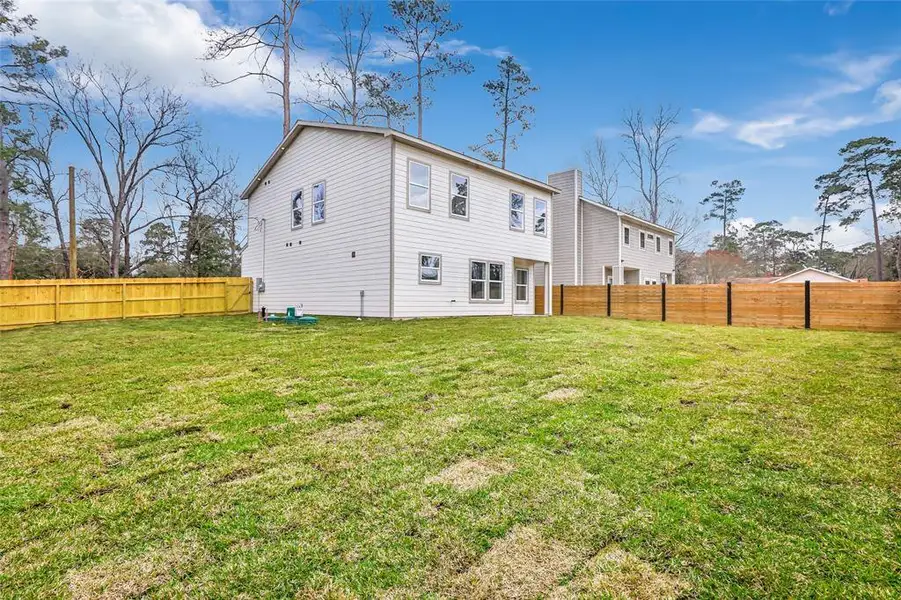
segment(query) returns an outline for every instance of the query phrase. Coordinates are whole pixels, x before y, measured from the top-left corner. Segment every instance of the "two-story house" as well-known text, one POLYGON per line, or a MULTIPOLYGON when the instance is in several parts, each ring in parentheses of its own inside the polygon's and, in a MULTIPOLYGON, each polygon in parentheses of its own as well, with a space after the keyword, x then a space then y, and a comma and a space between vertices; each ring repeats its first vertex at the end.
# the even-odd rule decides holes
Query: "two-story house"
MULTIPOLYGON (((242 193, 248 204, 248 244, 242 258, 242 274, 256 279, 255 310, 283 311, 287 306, 301 306, 310 314, 402 318, 438 316, 535 314, 535 277, 550 280, 552 251, 550 234, 552 185, 514 173, 400 132, 380 127, 338 125, 298 121, 242 193)), ((549 296, 542 305, 551 307, 549 296)))
POLYGON ((554 199, 554 219, 552 223, 553 257, 553 275, 551 281, 555 284, 579 285, 675 283, 675 231, 613 208, 599 204, 583 196, 582 173, 578 168, 548 175, 548 183, 561 191, 554 199))

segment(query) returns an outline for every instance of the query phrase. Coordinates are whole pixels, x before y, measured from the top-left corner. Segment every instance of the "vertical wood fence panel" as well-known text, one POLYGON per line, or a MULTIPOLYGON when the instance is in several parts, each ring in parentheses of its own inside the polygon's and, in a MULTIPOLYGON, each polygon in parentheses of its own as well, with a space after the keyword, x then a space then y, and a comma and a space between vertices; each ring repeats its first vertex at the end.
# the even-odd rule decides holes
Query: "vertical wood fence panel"
POLYGON ((0 330, 60 322, 203 314, 230 314, 245 313, 251 311, 252 280, 248 278, 198 278, 78 280, 17 280, 0 282, 0 330))
MULTIPOLYGON (((808 313, 810 329, 823 329, 901 332, 901 282, 865 283, 810 283, 809 304, 806 298, 804 283, 778 284, 731 284, 731 326, 804 328, 808 313)), ((643 320, 663 320, 663 286, 618 285, 609 287, 610 307, 607 313, 607 286, 564 286, 554 285, 552 289, 554 299, 553 314, 560 314, 560 296, 563 295, 563 315, 606 316, 643 320)), ((666 322, 712 325, 728 325, 729 305, 726 284, 710 285, 666 285, 666 322)))
POLYGON ((535 297, 534 301, 535 313, 537 315, 545 315, 545 290, 544 286, 535 286, 534 290, 535 297))
POLYGON ((804 283, 790 283, 786 284, 732 284, 732 324, 736 326, 771 327, 803 328, 805 323, 804 283))
POLYGON ((726 304, 726 291, 724 285, 668 285, 667 290, 667 321, 677 323, 719 325, 727 325, 726 304))

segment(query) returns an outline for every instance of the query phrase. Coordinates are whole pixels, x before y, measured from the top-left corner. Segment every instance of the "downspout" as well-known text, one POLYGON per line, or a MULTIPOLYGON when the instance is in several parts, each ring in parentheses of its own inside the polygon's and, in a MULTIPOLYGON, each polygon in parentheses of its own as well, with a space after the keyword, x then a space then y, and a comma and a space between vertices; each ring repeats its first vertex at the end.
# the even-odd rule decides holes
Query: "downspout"
POLYGON ((578 202, 579 210, 579 219, 580 227, 579 236, 580 244, 579 242, 580 250, 579 254, 581 259, 579 265, 579 278, 578 285, 582 285, 584 281, 584 204, 580 199, 578 202))
POLYGON ((617 265, 615 265, 613 273, 614 284, 623 284, 624 275, 622 262, 623 262, 622 256, 624 241, 624 227, 622 223, 622 216, 617 213, 618 233, 619 241, 617 249, 617 265), (616 277, 618 273, 620 277, 616 277))
POLYGON ((577 186, 578 176, 578 169, 573 169, 574 179, 573 184, 574 202, 573 206, 574 218, 574 226, 573 230, 574 234, 574 252, 573 275, 573 281, 574 285, 578 285, 577 277, 578 273, 579 257, 579 202, 577 186))
POLYGON ((396 144, 394 136, 389 136, 391 145, 390 159, 389 210, 389 318, 393 319, 395 305, 394 301, 395 279, 395 234, 394 230, 395 220, 395 148, 396 144))

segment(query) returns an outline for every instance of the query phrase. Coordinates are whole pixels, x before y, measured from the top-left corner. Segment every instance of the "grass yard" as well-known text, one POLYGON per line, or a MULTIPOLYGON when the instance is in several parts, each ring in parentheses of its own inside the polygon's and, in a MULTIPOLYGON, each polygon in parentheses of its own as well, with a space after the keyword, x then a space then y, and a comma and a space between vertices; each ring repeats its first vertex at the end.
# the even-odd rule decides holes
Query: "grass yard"
POLYGON ((901 341, 900 335, 684 326, 590 318, 494 318, 392 322, 327 319, 309 329, 257 324, 254 317, 212 317, 53 326, 0 334, 0 597, 392 597, 532 598, 821 596, 898 597, 901 592, 901 341))

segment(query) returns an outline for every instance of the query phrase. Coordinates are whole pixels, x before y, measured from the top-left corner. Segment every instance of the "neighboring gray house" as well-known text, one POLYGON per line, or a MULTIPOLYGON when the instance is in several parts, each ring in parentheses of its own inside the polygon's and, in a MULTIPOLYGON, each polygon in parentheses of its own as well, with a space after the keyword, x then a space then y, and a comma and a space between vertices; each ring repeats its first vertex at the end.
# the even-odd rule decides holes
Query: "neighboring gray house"
POLYGON ((554 218, 551 223, 553 244, 553 275, 551 281, 555 284, 582 285, 618 284, 644 284, 675 283, 675 231, 585 198, 582 191, 582 172, 576 169, 548 175, 548 183, 561 191, 554 198, 554 218))
MULTIPOLYGON (((436 316, 535 314, 535 278, 551 279, 551 196, 556 190, 550 185, 494 166, 403 133, 380 127, 337 125, 298 121, 243 192, 248 204, 248 245, 242 257, 242 274, 258 281, 253 308, 280 311, 293 304, 312 314, 402 318, 436 316)), ((550 307, 550 289, 546 287, 544 307, 550 307)))

